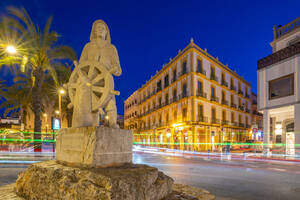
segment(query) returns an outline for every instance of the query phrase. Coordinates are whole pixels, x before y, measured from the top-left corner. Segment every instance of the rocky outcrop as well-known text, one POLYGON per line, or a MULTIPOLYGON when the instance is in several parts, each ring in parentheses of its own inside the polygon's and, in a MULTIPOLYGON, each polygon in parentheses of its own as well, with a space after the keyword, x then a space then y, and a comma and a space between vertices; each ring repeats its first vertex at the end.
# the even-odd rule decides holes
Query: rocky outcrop
POLYGON ((47 161, 45 162, 37 163, 32 165, 25 171, 20 174, 16 182, 16 193, 21 197, 26 199, 45 200, 51 199, 62 200, 72 200, 76 199, 85 200, 97 199, 106 200, 160 200, 172 193, 173 179, 160 172, 155 168, 144 165, 125 165, 121 167, 103 168, 85 168, 71 167, 59 164, 55 161, 47 161))

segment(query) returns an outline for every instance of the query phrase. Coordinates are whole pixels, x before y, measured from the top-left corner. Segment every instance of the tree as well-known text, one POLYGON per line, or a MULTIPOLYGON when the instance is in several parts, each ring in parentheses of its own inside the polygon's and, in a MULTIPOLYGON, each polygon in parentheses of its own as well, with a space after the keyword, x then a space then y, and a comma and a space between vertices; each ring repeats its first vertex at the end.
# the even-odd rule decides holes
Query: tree
POLYGON ((0 96, 5 99, 4 100, 0 105, 0 109, 5 108, 4 116, 6 117, 9 114, 16 113, 20 113, 20 116, 21 124, 24 124, 26 127, 26 117, 28 117, 30 112, 30 110, 32 110, 31 102, 32 98, 32 86, 30 74, 21 74, 19 73, 14 79, 14 84, 10 86, 5 86, 1 87, 0 96))
MULTIPOLYGON (((8 65, 15 64, 19 65, 22 69, 31 71, 31 77, 33 86, 32 89, 32 105, 34 116, 34 132, 41 132, 41 121, 42 99, 42 87, 46 74, 51 74, 55 82, 57 82, 56 78, 56 74, 53 66, 56 65, 62 61, 67 59, 71 61, 76 60, 76 55, 73 49, 68 46, 57 46, 58 34, 50 29, 52 21, 52 16, 48 19, 43 30, 41 31, 38 25, 33 22, 25 9, 21 8, 9 7, 8 10, 9 16, 2 17, 2 26, 7 30, 13 32, 6 35, 13 35, 18 38, 17 45, 18 55, 12 56, 12 59, 0 58, 0 64, 4 64, 8 65)), ((36 143, 35 151, 40 149, 40 143, 36 143)), ((41 135, 36 133, 34 139, 40 139, 41 135)))

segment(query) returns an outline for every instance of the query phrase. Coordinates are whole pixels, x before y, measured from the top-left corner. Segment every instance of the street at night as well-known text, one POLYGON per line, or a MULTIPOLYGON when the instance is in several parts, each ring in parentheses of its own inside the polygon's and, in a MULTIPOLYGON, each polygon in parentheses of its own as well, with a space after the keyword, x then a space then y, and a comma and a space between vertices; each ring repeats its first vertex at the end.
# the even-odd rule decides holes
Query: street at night
MULTIPOLYGON (((181 183, 203 188, 208 190, 217 197, 216 199, 265 199, 298 199, 300 195, 300 172, 299 168, 300 164, 294 162, 280 161, 266 161, 222 160, 213 160, 206 158, 202 158, 190 156, 173 156, 141 151, 135 151, 133 158, 134 163, 139 164, 146 164, 157 168, 173 178, 177 183, 181 183)), ((15 182, 18 173, 26 169, 28 165, 18 164, 2 164, 0 167, 0 185, 4 185, 15 182)))

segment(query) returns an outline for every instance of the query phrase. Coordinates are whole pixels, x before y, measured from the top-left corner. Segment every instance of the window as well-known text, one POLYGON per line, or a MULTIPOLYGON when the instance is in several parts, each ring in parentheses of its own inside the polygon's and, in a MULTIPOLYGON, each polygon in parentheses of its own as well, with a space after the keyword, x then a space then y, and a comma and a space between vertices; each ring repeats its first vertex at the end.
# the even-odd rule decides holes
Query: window
POLYGON ((198 106, 198 119, 199 121, 203 121, 203 106, 204 105, 200 104, 198 106))
POLYGON ((202 95, 203 91, 203 83, 200 81, 198 81, 198 86, 197 91, 198 95, 202 95))
POLYGON ((161 96, 160 98, 159 96, 159 103, 158 101, 159 105, 160 106, 161 106, 162 100, 161 96))
POLYGON ((169 114, 167 112, 166 117, 166 121, 168 124, 169 120, 169 114))
POLYGON ((211 87, 211 97, 215 97, 215 88, 213 87, 211 87))
POLYGON ((211 110, 211 116, 212 120, 216 120, 216 110, 217 109, 213 108, 211 110))
POLYGON ((240 114, 239 115, 239 124, 243 123, 242 122, 242 118, 240 114))
POLYGON ((247 115, 245 119, 247 120, 245 120, 245 124, 248 125, 248 118, 247 115))
POLYGON ((164 87, 170 86, 169 85, 169 75, 166 75, 164 78, 164 87))
POLYGON ((173 92, 173 99, 176 100, 177 98, 177 89, 174 89, 173 92))
POLYGON ((215 69, 212 65, 211 68, 211 72, 210 76, 212 80, 215 80, 215 69))
POLYGON ((203 73, 202 60, 198 59, 197 60, 197 72, 199 73, 203 73))
POLYGON ((169 95, 170 94, 166 93, 165 98, 165 103, 168 104, 169 102, 169 95))
POLYGON ((222 101, 224 101, 225 103, 226 99, 225 91, 222 91, 222 101))
POLYGON ((225 122, 226 120, 226 111, 224 109, 222 112, 222 121, 225 122))
POLYGON ((183 93, 183 97, 186 97, 187 95, 187 84, 185 83, 183 83, 182 89, 183 93))
POLYGON ((183 121, 187 121, 187 108, 183 108, 182 111, 182 117, 183 121))
POLYGON ((182 64, 182 74, 185 74, 187 71, 187 62, 185 59, 182 64))
POLYGON ((157 92, 161 90, 162 88, 161 80, 160 79, 157 83, 157 92))
POLYGON ((177 70, 175 68, 173 71, 173 82, 177 80, 177 70))
POLYGON ((234 123, 235 119, 235 117, 234 112, 231 112, 231 122, 234 123))
POLYGON ((269 81, 269 98, 270 100, 273 99, 294 95, 294 74, 291 74, 274 80, 269 81))
POLYGON ((235 96, 231 95, 231 104, 234 104, 234 97, 235 96))
POLYGON ((178 121, 177 120, 177 110, 175 110, 174 113, 174 122, 178 121))

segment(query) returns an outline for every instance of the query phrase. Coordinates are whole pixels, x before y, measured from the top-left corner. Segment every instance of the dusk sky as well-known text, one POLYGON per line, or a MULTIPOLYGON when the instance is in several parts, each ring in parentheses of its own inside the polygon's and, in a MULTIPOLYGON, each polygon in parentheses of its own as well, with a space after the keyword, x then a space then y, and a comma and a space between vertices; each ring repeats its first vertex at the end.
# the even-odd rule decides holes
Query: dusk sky
MULTIPOLYGON (((117 47, 123 72, 122 76, 115 78, 115 86, 122 94, 117 98, 118 113, 123 114, 123 102, 133 92, 140 87, 166 63, 177 54, 179 49, 185 48, 193 37, 195 43, 203 49, 206 48, 208 52, 215 57, 217 56, 222 63, 226 64, 252 84, 252 91, 256 92, 256 79, 257 60, 271 54, 271 48, 269 44, 272 40, 273 34, 272 25, 285 24, 300 16, 300 1, 294 0, 281 1, 277 0, 266 1, 247 0, 225 1, 217 0, 204 1, 198 0, 166 1, 162 0, 158 1, 106 1, 96 0, 92 1, 60 0, 0 0, 0 15, 6 14, 5 7, 10 6, 25 7, 35 22, 43 27, 48 17, 53 16, 53 22, 52 29, 59 33, 61 37, 59 43, 72 46, 80 56, 83 47, 88 42, 93 20, 102 19, 108 24, 111 33, 112 43, 117 47)), ((1 79, 11 79, 7 69, 1 69, 1 79)))

